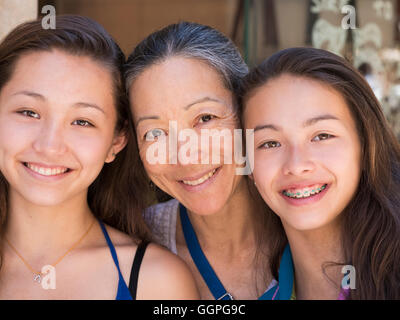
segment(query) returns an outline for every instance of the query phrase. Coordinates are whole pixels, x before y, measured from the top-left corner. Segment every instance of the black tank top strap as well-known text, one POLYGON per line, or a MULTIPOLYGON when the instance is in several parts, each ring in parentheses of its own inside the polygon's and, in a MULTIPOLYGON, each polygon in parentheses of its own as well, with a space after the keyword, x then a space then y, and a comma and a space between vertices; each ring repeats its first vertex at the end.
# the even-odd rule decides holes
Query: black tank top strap
POLYGON ((140 267, 147 247, 149 243, 148 241, 142 241, 138 246, 135 255, 132 266, 131 271, 129 282, 129 290, 131 294, 133 300, 136 300, 137 289, 139 273, 140 267))

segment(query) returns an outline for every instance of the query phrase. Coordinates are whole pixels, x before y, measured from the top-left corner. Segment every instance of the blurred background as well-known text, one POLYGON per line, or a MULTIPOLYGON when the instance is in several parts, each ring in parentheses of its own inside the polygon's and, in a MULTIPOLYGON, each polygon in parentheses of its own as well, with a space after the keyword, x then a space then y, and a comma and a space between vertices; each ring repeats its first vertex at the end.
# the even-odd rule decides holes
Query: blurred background
POLYGON ((169 24, 184 20, 196 22, 212 26, 231 38, 239 48, 250 67, 254 66, 278 50, 289 47, 310 46, 326 49, 344 57, 363 73, 381 103, 383 109, 395 133, 400 141, 400 0, 0 0, 0 40, 16 25, 39 16, 45 16, 47 12, 41 13, 44 5, 53 5, 57 14, 78 14, 90 17, 102 24, 118 42, 125 53, 129 54, 138 43, 149 34, 169 24))

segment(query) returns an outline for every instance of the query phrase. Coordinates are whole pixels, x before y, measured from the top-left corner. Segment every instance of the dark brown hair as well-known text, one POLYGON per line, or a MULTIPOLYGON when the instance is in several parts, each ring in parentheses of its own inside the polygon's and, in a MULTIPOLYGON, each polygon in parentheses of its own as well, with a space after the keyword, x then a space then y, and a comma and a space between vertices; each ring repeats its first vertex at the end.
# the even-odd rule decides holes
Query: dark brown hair
MULTIPOLYGON (((346 261, 335 264, 350 264, 356 268, 356 290, 350 290, 349 299, 400 299, 400 146, 388 124, 373 92, 361 74, 349 63, 340 57, 327 51, 313 48, 290 48, 278 52, 251 71, 242 84, 241 95, 242 115, 247 100, 255 90, 273 79, 285 74, 317 80, 333 88, 343 96, 356 123, 362 152, 362 170, 357 192, 341 215, 342 219, 341 241, 346 261)), ((281 222, 275 214, 271 228, 275 236, 271 241, 272 262, 271 267, 273 275, 277 277, 280 257, 287 241, 281 222)))
MULTIPOLYGON (((73 15, 61 15, 57 18, 57 29, 42 29, 40 19, 22 24, 9 33, 0 45, 0 91, 10 79, 17 62, 22 56, 31 52, 47 52, 57 49, 72 55, 89 57, 110 71, 113 81, 113 92, 117 114, 117 120, 115 126, 115 133, 125 133, 127 140, 127 144, 113 162, 105 164, 99 175, 89 187, 88 192, 88 204, 95 216, 110 225, 132 236, 136 240, 148 238, 148 230, 142 218, 142 212, 146 204, 146 200, 143 194, 145 177, 141 176, 141 170, 134 169, 141 166, 137 152, 136 139, 129 110, 129 105, 122 76, 122 70, 125 60, 124 55, 119 47, 108 33, 97 22, 85 17, 73 15)), ((0 238, 3 234, 7 218, 8 198, 8 183, 0 171, 0 238)))

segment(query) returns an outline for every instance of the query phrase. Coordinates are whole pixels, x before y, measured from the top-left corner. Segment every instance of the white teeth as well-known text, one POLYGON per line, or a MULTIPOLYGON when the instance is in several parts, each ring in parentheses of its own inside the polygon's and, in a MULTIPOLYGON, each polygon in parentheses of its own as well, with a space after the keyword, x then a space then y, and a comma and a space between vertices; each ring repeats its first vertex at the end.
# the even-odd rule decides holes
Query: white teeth
POLYGON ((290 191, 286 190, 283 191, 283 194, 291 198, 307 198, 311 196, 319 193, 324 190, 327 186, 326 184, 322 185, 316 185, 310 188, 291 190, 290 191))
POLYGON ((45 176, 51 176, 58 175, 64 173, 69 169, 67 168, 45 168, 26 163, 26 166, 32 170, 33 171, 45 176))
POLYGON ((214 169, 214 170, 205 175, 199 179, 197 180, 192 181, 188 181, 182 180, 183 183, 188 185, 195 186, 200 184, 209 179, 214 174, 217 169, 214 169))

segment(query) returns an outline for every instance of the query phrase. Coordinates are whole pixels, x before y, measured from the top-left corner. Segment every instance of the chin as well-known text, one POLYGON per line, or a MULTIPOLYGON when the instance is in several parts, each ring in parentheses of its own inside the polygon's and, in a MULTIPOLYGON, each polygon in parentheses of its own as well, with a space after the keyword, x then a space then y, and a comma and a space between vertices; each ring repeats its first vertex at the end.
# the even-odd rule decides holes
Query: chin
POLYGON ((315 230, 322 229, 328 226, 335 220, 334 218, 327 220, 326 217, 321 217, 321 215, 319 214, 311 215, 305 214, 301 217, 297 217, 297 219, 293 219, 293 217, 284 220, 284 225, 296 230, 301 231, 310 231, 315 230))
POLYGON ((182 202, 181 203, 190 211, 196 214, 203 216, 209 216, 221 211, 226 204, 226 201, 220 201, 213 199, 207 200, 201 199, 197 200, 199 201, 190 201, 187 206, 182 202))
POLYGON ((25 202, 31 203, 32 205, 46 207, 56 206, 61 204, 67 200, 65 196, 65 192, 64 194, 60 194, 59 192, 41 192, 35 191, 37 192, 23 192, 19 193, 25 202))

